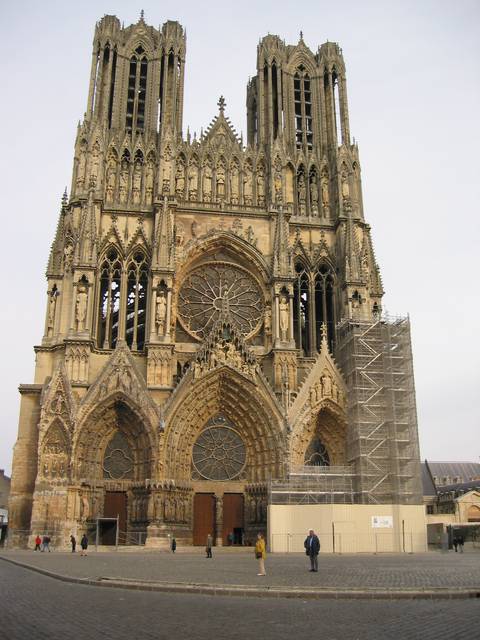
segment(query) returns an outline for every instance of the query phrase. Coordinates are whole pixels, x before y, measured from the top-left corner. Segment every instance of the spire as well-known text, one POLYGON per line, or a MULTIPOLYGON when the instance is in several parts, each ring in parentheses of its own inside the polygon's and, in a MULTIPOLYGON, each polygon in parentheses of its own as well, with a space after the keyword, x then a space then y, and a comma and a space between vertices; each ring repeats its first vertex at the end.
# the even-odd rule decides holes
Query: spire
POLYGON ((361 277, 360 264, 360 254, 357 237, 355 231, 354 224, 351 215, 350 211, 347 216, 345 230, 345 243, 344 247, 345 267, 345 281, 359 281, 361 277))

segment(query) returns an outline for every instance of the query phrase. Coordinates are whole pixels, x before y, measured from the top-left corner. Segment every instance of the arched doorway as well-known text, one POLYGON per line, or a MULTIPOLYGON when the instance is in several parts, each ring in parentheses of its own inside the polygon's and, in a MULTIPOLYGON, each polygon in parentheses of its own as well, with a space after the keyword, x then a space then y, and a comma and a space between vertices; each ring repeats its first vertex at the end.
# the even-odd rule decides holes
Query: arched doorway
POLYGON ((177 480, 189 480, 194 494, 190 533, 193 544, 205 544, 206 534, 213 533, 218 544, 240 544, 253 539, 257 531, 266 529, 266 490, 268 478, 282 478, 285 446, 280 413, 274 400, 252 375, 243 375, 229 366, 218 367, 198 379, 186 380, 184 384, 185 392, 179 394, 178 402, 172 409, 165 435, 165 468, 167 476, 177 480))
POLYGON ((148 523, 148 506, 149 496, 145 481, 152 476, 154 449, 146 419, 132 401, 121 394, 117 394, 96 406, 89 414, 81 427, 74 454, 76 482, 80 486, 78 519, 93 537, 93 529, 98 530, 101 544, 115 544, 116 538, 121 543, 128 543, 132 538, 145 540, 148 523))

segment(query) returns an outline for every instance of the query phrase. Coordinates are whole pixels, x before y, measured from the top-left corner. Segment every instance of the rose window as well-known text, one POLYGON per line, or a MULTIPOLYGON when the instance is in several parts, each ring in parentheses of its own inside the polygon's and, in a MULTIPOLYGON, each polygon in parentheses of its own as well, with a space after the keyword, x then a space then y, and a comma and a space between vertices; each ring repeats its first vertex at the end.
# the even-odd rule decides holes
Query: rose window
POLYGON ((209 426, 201 433, 194 444, 192 458, 194 468, 201 477, 210 480, 224 481, 234 479, 242 472, 246 461, 246 452, 245 445, 241 437, 234 429, 227 425, 224 419, 220 418, 211 422, 209 426))
POLYGON ((260 327, 263 318, 264 306, 261 288, 255 279, 243 268, 233 264, 216 262, 202 265, 188 275, 180 288, 178 310, 180 323, 189 334, 198 339, 203 339, 218 319, 223 315, 229 318, 246 338, 253 335, 260 327))

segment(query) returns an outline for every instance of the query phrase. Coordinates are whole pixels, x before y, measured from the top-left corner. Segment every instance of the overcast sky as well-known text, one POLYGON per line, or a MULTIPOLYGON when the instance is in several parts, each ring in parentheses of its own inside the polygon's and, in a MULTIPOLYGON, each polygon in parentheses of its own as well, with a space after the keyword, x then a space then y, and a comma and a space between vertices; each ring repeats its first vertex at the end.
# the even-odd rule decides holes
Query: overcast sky
POLYGON ((392 314, 411 314, 421 456, 430 460, 479 460, 480 378, 479 204, 478 151, 480 144, 480 0, 375 2, 307 0, 303 2, 184 0, 180 2, 127 1, 35 2, 0 0, 1 134, 0 173, 2 177, 5 305, 1 315, 3 343, 1 377, 0 467, 10 474, 12 450, 17 434, 19 404, 18 383, 33 383, 34 363, 33 345, 40 343, 43 330, 47 287, 44 274, 64 186, 70 186, 76 125, 86 108, 94 24, 104 13, 115 14, 127 25, 136 21, 143 7, 147 23, 157 26, 168 19, 178 19, 187 30, 184 125, 193 131, 205 128, 216 113, 219 94, 226 96, 227 112, 237 130, 245 132, 245 90, 248 77, 255 73, 258 38, 272 32, 294 45, 301 29, 306 43, 314 51, 327 40, 340 42, 346 62, 351 130, 359 144, 366 220, 371 224, 375 249, 386 291, 385 306, 392 314))

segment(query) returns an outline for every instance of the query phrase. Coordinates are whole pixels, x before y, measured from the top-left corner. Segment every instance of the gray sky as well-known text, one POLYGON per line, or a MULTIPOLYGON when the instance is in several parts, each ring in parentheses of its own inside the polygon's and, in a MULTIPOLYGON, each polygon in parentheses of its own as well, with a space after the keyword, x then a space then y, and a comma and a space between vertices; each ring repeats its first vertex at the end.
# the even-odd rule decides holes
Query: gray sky
POLYGON ((45 268, 65 184, 70 186, 76 125, 86 108, 94 24, 104 13, 115 13, 126 25, 137 21, 142 7, 147 23, 157 26, 167 19, 178 19, 187 30, 184 126, 199 131, 216 115, 219 94, 226 96, 228 114, 237 130, 245 132, 245 89, 248 77, 255 73, 257 40, 270 31, 295 44, 300 30, 312 50, 326 40, 340 42, 346 60, 351 130, 359 144, 362 167, 365 215, 372 228, 375 249, 386 291, 385 306, 393 314, 411 314, 421 455, 431 460, 479 460, 480 388, 480 295, 478 289, 479 210, 478 151, 480 144, 480 2, 476 0, 397 1, 389 2, 307 0, 303 2, 185 0, 176 3, 86 0, 82 2, 10 2, 0 0, 1 133, 2 221, 7 289, 1 321, 4 346, 1 371, 0 466, 10 473, 12 450, 17 433, 19 402, 18 383, 33 383, 34 361, 33 345, 41 343, 46 300, 45 268))

